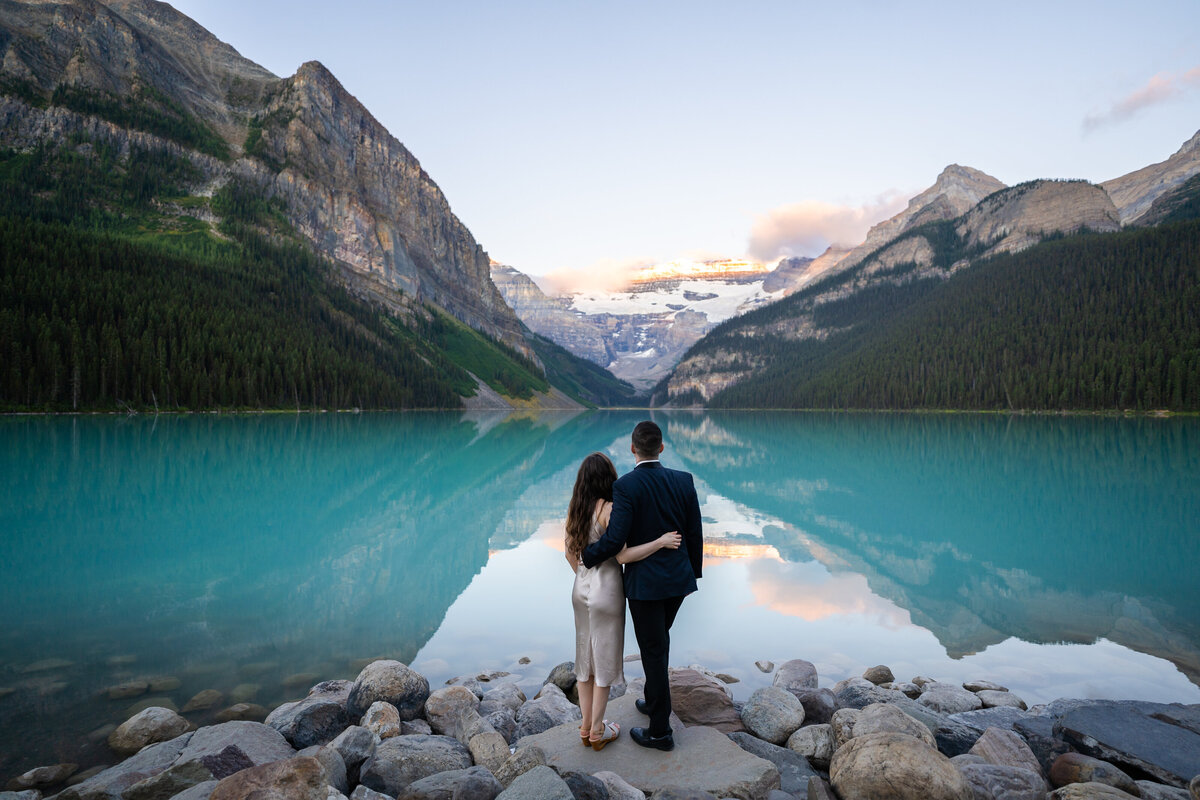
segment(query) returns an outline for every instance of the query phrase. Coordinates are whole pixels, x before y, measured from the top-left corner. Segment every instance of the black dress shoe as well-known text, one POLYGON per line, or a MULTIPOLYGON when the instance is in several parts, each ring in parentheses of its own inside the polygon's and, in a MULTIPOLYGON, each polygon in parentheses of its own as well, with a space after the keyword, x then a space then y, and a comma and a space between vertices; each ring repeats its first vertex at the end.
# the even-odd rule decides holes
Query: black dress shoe
POLYGON ((649 713, 646 701, 643 699, 637 699, 635 702, 635 706, 638 711, 643 714, 648 716, 649 713))
POLYGON ((630 738, 639 745, 644 747, 658 749, 664 751, 671 751, 674 747, 674 743, 673 734, 669 732, 660 736, 654 736, 649 734, 648 729, 640 727, 633 727, 630 731, 630 738))

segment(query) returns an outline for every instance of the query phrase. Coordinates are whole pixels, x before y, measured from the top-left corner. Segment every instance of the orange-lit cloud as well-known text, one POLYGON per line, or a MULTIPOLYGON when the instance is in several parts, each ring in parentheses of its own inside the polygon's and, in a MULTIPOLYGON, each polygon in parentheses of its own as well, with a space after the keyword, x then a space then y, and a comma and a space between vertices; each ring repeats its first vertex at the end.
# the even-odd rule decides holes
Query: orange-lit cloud
POLYGON ((1180 74, 1160 73, 1153 76, 1145 85, 1114 103, 1106 112, 1086 115, 1083 122, 1083 130, 1087 133, 1105 125, 1126 120, 1145 108, 1165 102, 1189 90, 1200 88, 1200 65, 1180 74))
POLYGON ((750 564, 749 578, 755 603, 785 615, 798 617, 810 622, 841 615, 862 615, 877 620, 886 627, 893 629, 912 625, 908 612, 871 591, 864 576, 854 573, 829 573, 815 561, 801 564, 759 559, 750 564))
POLYGON ((747 251, 752 257, 767 261, 783 256, 816 256, 832 245, 853 246, 862 242, 871 226, 898 213, 906 207, 909 196, 892 189, 871 201, 858 206, 839 205, 818 201, 804 201, 775 208, 757 218, 752 228, 747 251))
POLYGON ((571 294, 581 292, 606 291, 620 291, 628 287, 634 274, 639 270, 654 263, 654 259, 642 258, 633 259, 605 259, 583 268, 569 268, 556 270, 538 278, 538 283, 550 294, 571 294))

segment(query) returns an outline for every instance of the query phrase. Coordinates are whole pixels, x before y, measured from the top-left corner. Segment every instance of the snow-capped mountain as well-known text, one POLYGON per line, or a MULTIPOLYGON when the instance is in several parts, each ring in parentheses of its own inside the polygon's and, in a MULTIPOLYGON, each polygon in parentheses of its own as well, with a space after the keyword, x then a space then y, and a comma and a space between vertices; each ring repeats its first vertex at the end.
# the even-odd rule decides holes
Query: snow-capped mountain
POLYGON ((699 260, 681 259, 640 268, 630 275, 625 286, 613 291, 588 290, 560 295, 547 295, 527 276, 511 267, 493 264, 492 279, 510 305, 531 330, 600 365, 640 389, 648 389, 669 372, 688 348, 716 325, 730 317, 782 297, 787 285, 765 290, 763 284, 775 265, 743 259, 699 260))

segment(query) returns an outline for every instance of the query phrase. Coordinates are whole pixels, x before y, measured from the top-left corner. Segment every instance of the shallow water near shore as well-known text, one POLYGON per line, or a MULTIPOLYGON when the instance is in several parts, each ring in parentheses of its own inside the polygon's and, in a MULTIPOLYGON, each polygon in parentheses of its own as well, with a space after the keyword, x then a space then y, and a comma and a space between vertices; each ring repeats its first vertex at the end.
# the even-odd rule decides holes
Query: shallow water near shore
MULTIPOLYGON (((200 690, 217 689, 224 703, 186 716, 201 725, 239 699, 272 708, 321 679, 354 678, 364 659, 387 656, 410 663, 437 685, 449 677, 482 669, 507 669, 534 691, 554 665, 574 657, 569 571, 562 554, 562 522, 576 467, 585 454, 601 449, 628 470, 628 432, 645 411, 510 416, 443 413, 214 417, 0 418, 0 784, 31 766, 60 762, 112 763, 101 734, 142 702, 184 704, 200 690), (110 700, 105 689, 128 682, 153 684, 142 693, 110 700)), ((666 465, 694 472, 705 518, 706 561, 700 592, 686 601, 672 635, 672 663, 702 665, 735 676, 738 700, 771 680, 753 662, 801 657, 816 663, 823 687, 883 662, 903 681, 919 674, 952 681, 984 678, 1005 684, 1032 704, 1066 696, 1200 703, 1200 419, 676 412, 655 415, 667 435, 666 465)), ((625 652, 637 652, 630 626, 625 652)))

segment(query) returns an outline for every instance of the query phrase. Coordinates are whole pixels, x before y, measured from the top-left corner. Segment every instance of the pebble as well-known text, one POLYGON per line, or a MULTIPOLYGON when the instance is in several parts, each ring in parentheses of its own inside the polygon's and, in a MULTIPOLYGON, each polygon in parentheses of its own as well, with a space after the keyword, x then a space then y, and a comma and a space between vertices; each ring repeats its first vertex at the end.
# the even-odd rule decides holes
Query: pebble
POLYGON ((893 682, 895 678, 891 669, 885 665, 878 665, 867 669, 864 673, 862 677, 867 680, 876 685, 893 682))
POLYGON ((774 662, 767 660, 755 661, 755 666, 762 672, 768 674, 772 672, 775 668, 774 662))

